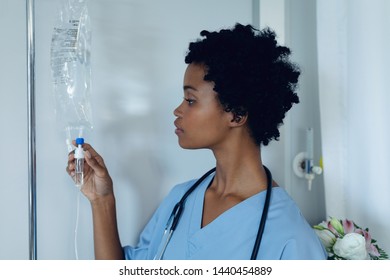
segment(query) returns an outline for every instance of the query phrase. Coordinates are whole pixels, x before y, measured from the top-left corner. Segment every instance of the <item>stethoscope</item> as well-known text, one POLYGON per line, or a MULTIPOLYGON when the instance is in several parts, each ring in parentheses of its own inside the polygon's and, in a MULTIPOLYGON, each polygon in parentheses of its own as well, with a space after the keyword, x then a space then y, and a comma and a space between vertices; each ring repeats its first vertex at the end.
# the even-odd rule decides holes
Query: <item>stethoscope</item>
MULTIPOLYGON (((216 170, 215 167, 207 172, 192 185, 183 196, 179 202, 175 205, 173 209, 164 231, 164 235, 166 238, 159 253, 155 257, 156 260, 161 260, 176 228, 183 212, 186 199, 208 176, 216 170)), ((267 218, 270 201, 271 194, 272 190, 272 175, 268 168, 264 166, 267 178, 267 188, 265 201, 261 218, 255 242, 250 259, 254 261, 257 257, 263 234, 267 218)))

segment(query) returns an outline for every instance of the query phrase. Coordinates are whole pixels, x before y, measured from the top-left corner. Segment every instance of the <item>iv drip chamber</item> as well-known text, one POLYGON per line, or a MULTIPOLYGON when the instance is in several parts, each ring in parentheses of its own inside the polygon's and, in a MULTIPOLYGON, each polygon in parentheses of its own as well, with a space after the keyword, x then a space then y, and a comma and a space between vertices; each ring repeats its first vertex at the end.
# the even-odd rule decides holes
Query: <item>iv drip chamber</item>
POLYGON ((81 187, 83 184, 83 180, 84 160, 84 152, 82 146, 84 143, 84 139, 82 138, 77 138, 76 140, 76 144, 77 146, 75 150, 75 176, 74 181, 75 179, 75 184, 77 187, 81 187))

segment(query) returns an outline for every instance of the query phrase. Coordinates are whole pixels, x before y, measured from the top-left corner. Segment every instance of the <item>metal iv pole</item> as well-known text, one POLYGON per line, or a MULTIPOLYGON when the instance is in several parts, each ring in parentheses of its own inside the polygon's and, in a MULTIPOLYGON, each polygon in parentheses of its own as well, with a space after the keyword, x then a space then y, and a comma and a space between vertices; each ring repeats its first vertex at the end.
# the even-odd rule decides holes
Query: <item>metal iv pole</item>
POLYGON ((36 165, 35 118, 35 41, 34 34, 35 30, 34 7, 34 0, 26 0, 27 32, 27 89, 28 121, 28 164, 29 170, 28 174, 29 186, 28 193, 29 205, 29 260, 37 260, 37 226, 36 203, 36 165))

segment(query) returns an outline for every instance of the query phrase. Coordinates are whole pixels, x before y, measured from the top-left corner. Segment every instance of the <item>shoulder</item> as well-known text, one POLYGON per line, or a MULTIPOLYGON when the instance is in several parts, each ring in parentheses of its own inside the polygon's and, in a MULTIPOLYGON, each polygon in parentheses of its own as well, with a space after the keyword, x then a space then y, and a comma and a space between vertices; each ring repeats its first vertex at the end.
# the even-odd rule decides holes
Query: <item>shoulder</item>
POLYGON ((274 188, 271 197, 271 202, 270 207, 269 218, 275 222, 284 226, 282 227, 290 229, 287 233, 294 234, 296 231, 299 236, 299 232, 300 232, 309 230, 310 234, 312 230, 308 223, 302 214, 299 207, 286 191, 282 187, 274 188))
POLYGON ((282 211, 289 215, 294 215, 301 214, 299 208, 295 202, 291 197, 286 191, 284 188, 280 187, 276 187, 272 189, 271 200, 272 209, 276 211, 282 211))
POLYGON ((193 185, 196 181, 196 179, 193 179, 177 184, 174 186, 172 188, 169 192, 166 197, 166 199, 182 197, 193 185))
POLYGON ((168 207, 169 208, 173 208, 173 204, 174 205, 181 200, 181 199, 196 181, 196 179, 193 179, 174 185, 168 193, 164 198, 160 204, 158 208, 158 210, 164 209, 168 207))
POLYGON ((213 176, 212 177, 213 171, 215 169, 211 169, 201 177, 196 179, 192 179, 178 184, 173 187, 168 194, 166 198, 166 199, 170 199, 179 197, 183 197, 187 191, 196 184, 197 186, 194 192, 196 192, 203 188, 207 186, 213 176))
POLYGON ((270 212, 268 217, 271 224, 272 222, 273 238, 279 239, 280 244, 283 244, 283 252, 281 258, 286 259, 321 259, 326 258, 326 254, 320 241, 316 234, 301 212, 297 204, 283 188, 280 187, 274 188, 271 200, 270 212))

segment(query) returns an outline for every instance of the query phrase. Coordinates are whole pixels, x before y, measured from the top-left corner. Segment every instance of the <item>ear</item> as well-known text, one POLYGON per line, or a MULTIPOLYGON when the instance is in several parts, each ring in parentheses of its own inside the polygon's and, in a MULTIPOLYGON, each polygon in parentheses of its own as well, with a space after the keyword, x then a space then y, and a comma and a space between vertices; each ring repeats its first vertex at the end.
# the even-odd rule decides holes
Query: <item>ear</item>
POLYGON ((236 127, 244 125, 247 121, 248 116, 247 114, 243 115, 240 115, 236 113, 231 113, 231 120, 230 122, 232 127, 236 127))

